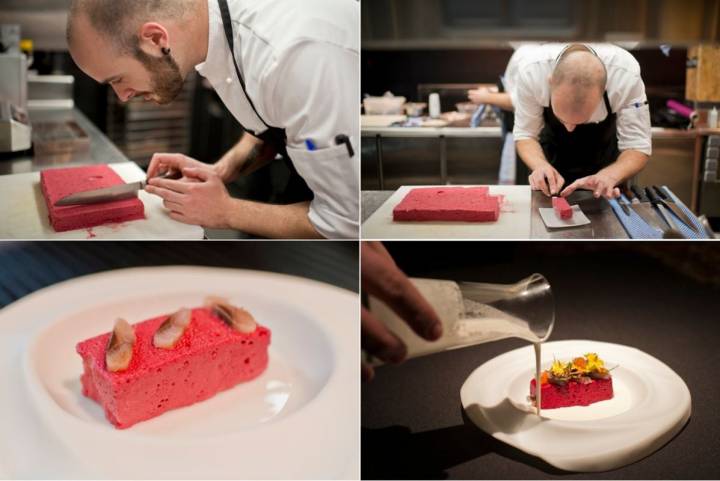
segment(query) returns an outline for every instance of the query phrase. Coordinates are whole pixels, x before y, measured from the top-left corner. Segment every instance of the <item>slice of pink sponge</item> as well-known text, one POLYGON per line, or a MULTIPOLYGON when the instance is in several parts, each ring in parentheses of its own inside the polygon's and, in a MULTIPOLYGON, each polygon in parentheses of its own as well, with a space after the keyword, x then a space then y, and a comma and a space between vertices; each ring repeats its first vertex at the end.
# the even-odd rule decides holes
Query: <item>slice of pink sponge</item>
POLYGON ((158 327, 167 319, 165 315, 134 324, 136 339, 130 364, 125 371, 111 372, 106 368, 105 352, 110 332, 80 342, 76 348, 83 360, 84 371, 81 378, 84 395, 96 401, 104 408, 107 419, 115 426, 122 429, 157 416, 169 410, 187 406, 209 398, 240 383, 258 377, 268 366, 268 348, 271 336, 270 330, 260 325, 249 335, 238 332, 213 315, 209 308, 192 309, 192 318, 188 327, 172 349, 156 348, 153 344, 153 337, 158 327))
POLYGON ((466 187, 416 188, 411 190, 393 210, 393 221, 455 221, 478 222, 492 222, 498 220, 500 212, 500 197, 489 195, 489 188, 485 186, 479 187, 466 187))
POLYGON ((562 219, 568 219, 572 218, 573 214, 573 210, 565 198, 556 196, 552 198, 552 205, 554 209, 557 216, 562 219))
POLYGON ((91 227, 109 223, 117 223, 144 218, 144 204, 137 198, 124 199, 117 201, 83 205, 55 206, 55 202, 71 194, 124 184, 123 179, 112 169, 107 165, 96 165, 71 168, 52 169, 41 172, 41 189, 47 205, 50 223, 54 230, 59 232, 91 227))

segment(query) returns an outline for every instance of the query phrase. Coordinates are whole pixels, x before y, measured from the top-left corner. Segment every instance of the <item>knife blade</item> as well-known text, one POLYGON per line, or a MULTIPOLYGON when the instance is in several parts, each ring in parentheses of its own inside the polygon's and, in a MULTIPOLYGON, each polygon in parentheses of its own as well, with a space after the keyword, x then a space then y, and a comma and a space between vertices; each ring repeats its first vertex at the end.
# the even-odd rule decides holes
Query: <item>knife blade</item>
POLYGON ((664 205, 676 215, 681 221, 695 232, 699 234, 699 230, 696 226, 690 219, 664 191, 664 190, 656 186, 652 186, 653 190, 658 193, 664 205))
POLYGON ((658 229, 662 231, 664 230, 657 220, 656 214, 652 207, 646 203, 641 203, 634 189, 633 191, 627 193, 631 202, 630 206, 643 221, 650 226, 658 229))
POLYGON ((678 231, 677 225, 671 217, 669 212, 665 210, 665 208, 662 201, 652 188, 646 186, 645 190, 646 194, 650 200, 650 201, 656 208, 670 229, 678 231))
MULTIPOLYGON (((144 180, 135 182, 123 184, 71 194, 56 201, 54 205, 58 207, 73 205, 83 205, 116 201, 136 197, 139 190, 144 189, 147 184, 147 180, 144 180)), ((161 178, 176 178, 180 175, 170 172, 157 176, 161 178)))

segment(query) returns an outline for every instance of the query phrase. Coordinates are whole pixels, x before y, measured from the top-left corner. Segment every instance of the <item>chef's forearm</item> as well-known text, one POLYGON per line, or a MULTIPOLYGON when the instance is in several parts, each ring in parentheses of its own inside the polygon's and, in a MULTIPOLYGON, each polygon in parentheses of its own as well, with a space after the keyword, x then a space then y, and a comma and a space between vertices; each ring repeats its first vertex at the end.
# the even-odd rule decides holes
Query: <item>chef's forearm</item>
POLYGON ((534 139, 524 139, 516 141, 516 145, 517 153, 531 172, 540 167, 548 165, 549 163, 546 158, 539 142, 534 139))
POLYGON ((498 92, 489 92, 488 95, 488 103, 499 107, 504 110, 509 111, 514 111, 514 107, 512 101, 510 93, 498 92))
POLYGON ((634 150, 625 150, 620 154, 615 162, 606 167, 601 170, 602 173, 609 176, 615 180, 615 185, 619 184, 640 172, 645 167, 650 157, 641 152, 634 150))
POLYGON ((305 202, 286 205, 280 205, 259 203, 241 199, 233 199, 228 214, 228 223, 230 228, 240 230, 246 233, 267 238, 323 238, 313 226, 308 217, 310 202, 305 202))

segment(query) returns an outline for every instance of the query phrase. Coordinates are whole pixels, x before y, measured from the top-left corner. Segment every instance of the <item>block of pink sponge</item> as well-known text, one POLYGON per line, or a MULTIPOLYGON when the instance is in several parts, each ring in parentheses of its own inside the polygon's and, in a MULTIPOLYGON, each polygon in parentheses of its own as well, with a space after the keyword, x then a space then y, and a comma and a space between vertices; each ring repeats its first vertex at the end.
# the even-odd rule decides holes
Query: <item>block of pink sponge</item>
POLYGON ((75 347, 83 361, 82 387, 84 395, 96 401, 104 408, 107 419, 118 428, 127 428, 139 422, 150 419, 170 410, 193 404, 211 397, 238 384, 258 377, 268 366, 268 348, 271 337, 270 330, 258 324, 251 333, 240 332, 227 325, 210 307, 192 309, 190 322, 173 347, 168 349, 156 347, 152 340, 158 329, 169 316, 165 315, 140 322, 133 326, 136 340, 132 347, 132 356, 125 370, 111 372, 106 364, 106 350, 111 333, 106 333, 81 342, 75 347))
POLYGON ((117 223, 144 218, 144 205, 137 197, 110 202, 83 205, 55 206, 55 202, 71 194, 108 187, 125 183, 121 177, 107 165, 94 165, 81 167, 52 169, 41 172, 41 189, 47 205, 50 223, 54 230, 59 232, 91 227, 111 223, 117 223))
POLYGON ((493 222, 498 220, 500 212, 500 197, 489 195, 489 188, 485 186, 479 187, 443 187, 413 188, 393 210, 393 221, 453 221, 476 222, 493 222))
POLYGON ((556 196, 552 197, 552 205, 554 209, 557 216, 561 219, 568 219, 572 218, 573 214, 573 210, 565 198, 556 196))
MULTIPOLYGON (((575 406, 586 406, 601 401, 613 398, 613 391, 612 378, 608 376, 608 379, 594 379, 587 383, 583 383, 571 381, 563 385, 559 385, 548 383, 541 384, 542 388, 541 397, 541 409, 550 409, 575 406)), ((530 380, 530 395, 535 398, 536 384, 535 379, 530 380)))

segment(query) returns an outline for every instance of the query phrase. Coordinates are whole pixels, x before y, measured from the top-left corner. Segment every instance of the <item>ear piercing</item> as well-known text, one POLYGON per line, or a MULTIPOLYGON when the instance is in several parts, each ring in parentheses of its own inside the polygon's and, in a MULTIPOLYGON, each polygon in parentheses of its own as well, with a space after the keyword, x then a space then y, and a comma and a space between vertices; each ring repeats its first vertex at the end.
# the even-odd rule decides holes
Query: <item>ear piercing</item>
POLYGON ((168 48, 162 47, 161 50, 162 54, 167 56, 168 55, 170 54, 170 48, 168 48))

